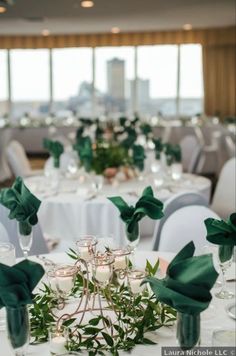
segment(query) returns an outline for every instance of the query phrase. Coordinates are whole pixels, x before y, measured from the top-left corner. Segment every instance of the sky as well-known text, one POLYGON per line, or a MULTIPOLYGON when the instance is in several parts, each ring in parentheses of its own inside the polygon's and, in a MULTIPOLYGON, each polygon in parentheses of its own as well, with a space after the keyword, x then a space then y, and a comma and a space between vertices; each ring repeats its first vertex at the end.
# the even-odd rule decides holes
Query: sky
MULTIPOLYGON (((36 50, 11 50, 10 56, 11 66, 11 77, 12 99, 18 101, 23 100, 36 101, 49 99, 49 52, 45 49, 40 49, 36 50)), ((150 79, 150 94, 152 98, 163 97, 167 98, 176 96, 177 81, 177 46, 171 45, 165 45, 161 46, 142 46, 138 47, 138 63, 137 67, 138 77, 145 79, 150 79)), ((55 100, 65 100, 77 94, 80 84, 84 81, 92 82, 92 48, 71 48, 67 49, 53 49, 53 91, 55 100)), ((201 49, 201 45, 182 45, 180 55, 181 60, 180 65, 181 70, 180 87, 180 91, 181 97, 201 97, 203 94, 201 49)), ((95 49, 95 86, 103 92, 106 92, 106 68, 108 60, 116 57, 125 60, 125 73, 128 80, 134 79, 134 47, 104 47, 95 49)), ((0 49, 0 100, 5 100, 7 97, 7 78, 6 51, 0 49)))

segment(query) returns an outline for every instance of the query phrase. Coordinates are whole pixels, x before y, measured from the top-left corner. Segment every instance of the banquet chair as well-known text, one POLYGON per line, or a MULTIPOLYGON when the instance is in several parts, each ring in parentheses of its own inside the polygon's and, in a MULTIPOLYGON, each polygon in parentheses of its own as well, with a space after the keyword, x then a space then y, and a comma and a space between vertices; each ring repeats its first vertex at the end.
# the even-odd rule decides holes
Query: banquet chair
POLYGON ((227 135, 226 137, 225 135, 225 142, 226 148, 228 155, 229 158, 232 158, 236 156, 236 145, 231 136, 227 135))
POLYGON ((5 228, 1 222, 0 223, 0 243, 5 242, 9 242, 9 239, 8 234, 5 228))
POLYGON ((204 246, 208 245, 206 238, 206 226, 205 228, 204 220, 208 218, 212 218, 219 219, 218 215, 209 208, 205 206, 197 205, 193 205, 189 206, 186 206, 176 210, 171 214, 168 217, 165 221, 165 223, 162 227, 160 234, 160 241, 158 251, 172 252, 176 253, 184 247, 188 242, 193 241, 195 245, 196 249, 196 254, 200 254, 203 250, 204 246))
POLYGON ((6 154, 9 165, 15 177, 19 176, 24 177, 43 174, 41 170, 33 170, 31 169, 29 161, 27 157, 23 146, 17 141, 13 140, 9 144, 6 149, 6 154))
POLYGON ((202 147, 199 143, 196 137, 192 135, 186 135, 180 142, 180 143, 182 154, 183 171, 190 173, 194 173, 196 171, 197 167, 200 157, 202 151, 202 147))
POLYGON ((218 180, 213 198, 211 207, 221 218, 226 219, 232 212, 236 211, 236 190, 235 186, 236 176, 236 158, 232 158, 227 161, 224 165, 222 169, 218 180))
MULTIPOLYGON (((20 247, 18 239, 17 227, 17 223, 15 220, 11 220, 8 218, 9 210, 4 207, 0 204, 0 222, 5 228, 8 234, 10 242, 15 246, 16 256, 17 257, 22 257, 23 253, 20 247)), ((33 227, 33 241, 31 249, 29 255, 47 254, 49 252, 47 247, 46 242, 43 236, 41 228, 39 224, 37 224, 37 225, 33 227)))
POLYGON ((161 236, 161 235, 163 227, 170 216, 178 210, 187 206, 201 206, 208 207, 208 203, 207 201, 201 194, 193 192, 188 192, 184 193, 181 193, 177 194, 166 201, 164 207, 164 216, 161 220, 157 222, 154 230, 153 241, 153 250, 158 251, 160 246, 161 236))
POLYGON ((5 130, 0 131, 0 182, 10 178, 11 176, 11 172, 7 162, 5 149, 10 139, 10 135, 11 135, 9 130, 3 129, 5 130))

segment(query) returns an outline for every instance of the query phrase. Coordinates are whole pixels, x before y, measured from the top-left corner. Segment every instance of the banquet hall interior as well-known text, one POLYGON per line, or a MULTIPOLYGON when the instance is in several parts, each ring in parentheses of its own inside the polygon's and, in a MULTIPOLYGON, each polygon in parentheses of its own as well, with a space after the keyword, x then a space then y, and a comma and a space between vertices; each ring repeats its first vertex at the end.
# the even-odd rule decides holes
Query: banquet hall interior
POLYGON ((234 0, 0 0, 0 345, 3 339, 3 356, 22 355, 75 355, 84 348, 88 355, 125 355, 129 349, 132 355, 163 355, 161 347, 179 345, 183 350, 198 346, 235 347, 235 320, 236 319, 235 293, 236 262, 236 5, 234 0), (18 325, 7 308, 31 304, 31 334, 25 325, 18 325), (35 283, 43 265, 45 287, 32 301, 28 288, 35 283), (199 320, 196 316, 202 314, 201 328, 202 329, 201 345, 195 328, 190 341, 183 331, 199 320), (127 318, 125 293, 134 301, 132 309, 142 304, 144 308, 132 310, 127 318), (82 298, 75 313, 65 311, 71 299, 82 298), (105 311, 111 309, 119 320, 119 325, 111 326, 112 317, 105 318, 105 311), (145 307, 152 308, 151 322, 144 324, 145 307), (21 342, 24 331, 34 339, 26 351, 26 341, 21 342), (157 346, 145 336, 148 330, 157 337, 157 346), (22 335, 13 335, 12 320, 22 331, 22 335), (42 292, 48 305, 54 305, 57 317, 43 303, 42 292), (91 311, 93 317, 85 327, 82 322, 91 311), (77 322, 78 337, 68 328, 77 322), (95 284, 92 292, 85 275, 95 284), (191 323, 182 316, 190 316, 195 320, 191 323), (66 314, 59 316, 59 304, 66 314), (1 310, 6 307, 6 322, 1 310), (124 302, 123 312, 117 298, 124 302), (158 331, 161 325, 170 331, 158 331), (56 330, 47 329, 56 323, 56 330), (27 304, 22 298, 29 294, 27 304), (58 336, 65 340, 59 345, 58 336), (127 322, 136 316, 135 323, 127 322), (18 268, 22 262, 27 266, 18 268))

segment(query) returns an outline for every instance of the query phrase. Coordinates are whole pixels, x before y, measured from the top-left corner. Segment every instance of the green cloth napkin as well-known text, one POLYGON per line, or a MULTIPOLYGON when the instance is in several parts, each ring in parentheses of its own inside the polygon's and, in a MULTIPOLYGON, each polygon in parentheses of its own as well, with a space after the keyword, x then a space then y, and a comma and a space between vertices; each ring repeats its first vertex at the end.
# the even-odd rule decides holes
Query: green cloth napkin
POLYGON ((78 128, 76 132, 76 141, 80 140, 84 132, 84 128, 85 130, 84 126, 82 126, 78 128))
POLYGON ((162 143, 162 139, 160 138, 156 139, 154 139, 152 140, 154 144, 155 148, 155 156, 157 160, 159 160, 161 155, 162 150, 163 152, 164 144, 162 143))
POLYGON ((28 311, 26 305, 33 303, 33 296, 32 292, 44 274, 44 268, 39 264, 29 260, 25 260, 11 267, 0 263, 0 309, 6 307, 8 336, 14 349, 20 348, 26 343, 29 331, 28 311))
POLYGON ((132 148, 137 138, 137 134, 135 129, 132 127, 126 127, 125 126, 124 131, 127 135, 127 138, 120 142, 122 143, 120 143, 124 148, 128 149, 132 148))
POLYGON ((163 217, 163 203, 154 197, 152 188, 150 186, 145 188, 140 199, 139 199, 134 207, 127 204, 122 198, 118 196, 114 197, 110 197, 108 198, 118 209, 120 213, 120 217, 126 226, 126 230, 128 239, 132 242, 138 239, 138 234, 139 230, 138 227, 138 223, 143 217, 147 216, 152 219, 159 219, 163 217))
POLYGON ((208 241, 214 244, 219 245, 219 260, 223 263, 231 259, 233 252, 234 247, 236 244, 236 212, 230 215, 227 221, 220 220, 209 218, 204 221, 207 231, 207 235, 206 237, 208 241))
POLYGON ((85 168, 86 172, 87 172, 91 171, 93 159, 93 153, 92 144, 91 140, 89 136, 85 136, 87 137, 81 137, 81 139, 73 146, 74 150, 76 150, 79 156, 81 163, 85 168))
POLYGON ((53 158, 54 166, 55 168, 59 168, 60 166, 60 157, 61 155, 64 151, 63 145, 58 141, 53 141, 49 139, 45 138, 43 141, 43 147, 48 150, 50 154, 53 158))
POLYGON ((132 151, 133 149, 133 154, 132 159, 133 157, 133 162, 134 166, 138 168, 141 171, 145 170, 144 169, 144 162, 146 157, 144 147, 140 145, 133 145, 132 151))
POLYGON ((164 150, 166 157, 168 166, 169 165, 170 165, 175 162, 176 162, 180 163, 182 159, 182 154, 180 145, 173 145, 169 143, 165 143, 164 146, 164 150))
POLYGON ((120 117, 119 120, 120 127, 121 125, 122 127, 125 126, 126 123, 128 119, 125 117, 120 117))
POLYGON ((145 135, 146 139, 151 132, 152 134, 152 128, 150 124, 144 123, 141 125, 140 124, 140 128, 143 135, 145 135))
POLYGON ((154 277, 147 277, 145 282, 149 282, 152 289, 160 301, 172 307, 181 313, 193 315, 197 315, 207 308, 212 298, 210 291, 214 284, 218 276, 213 264, 212 256, 210 255, 194 256, 195 247, 193 242, 190 242, 179 252, 169 265, 167 270, 166 277, 160 280, 154 277))
POLYGON ((37 224, 38 220, 37 213, 41 203, 41 201, 34 196, 25 185, 21 177, 17 177, 11 188, 5 188, 0 191, 0 203, 8 209, 10 210, 9 217, 11 219, 16 219, 19 223, 19 227, 21 235, 29 235, 32 230, 32 226, 37 224))
POLYGON ((22 261, 11 267, 0 263, 0 308, 5 306, 15 308, 25 305, 33 303, 33 296, 32 292, 44 274, 44 270, 41 265, 27 259, 22 261))

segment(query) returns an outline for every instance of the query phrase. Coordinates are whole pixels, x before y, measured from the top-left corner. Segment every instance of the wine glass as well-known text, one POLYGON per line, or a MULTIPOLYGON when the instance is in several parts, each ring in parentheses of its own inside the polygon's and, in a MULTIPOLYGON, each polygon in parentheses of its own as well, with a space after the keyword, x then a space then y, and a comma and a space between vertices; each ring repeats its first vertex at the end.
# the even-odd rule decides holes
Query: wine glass
POLYGON ((19 242, 21 249, 22 249, 24 258, 27 259, 32 245, 33 239, 33 232, 31 228, 31 232, 27 234, 23 234, 21 231, 19 222, 17 225, 18 227, 18 232, 19 242))
POLYGON ((226 282, 226 278, 225 276, 226 272, 230 267, 232 263, 233 259, 233 254, 230 259, 226 261, 221 261, 219 253, 220 253, 220 250, 221 246, 219 246, 218 251, 218 262, 221 269, 222 275, 222 287, 220 291, 215 294, 216 297, 222 299, 230 299, 234 297, 234 294, 230 291, 227 288, 226 282))
POLYGON ((98 195, 99 191, 101 191, 103 187, 104 179, 105 178, 101 175, 94 175, 92 178, 92 187, 95 192, 96 195, 98 195))

